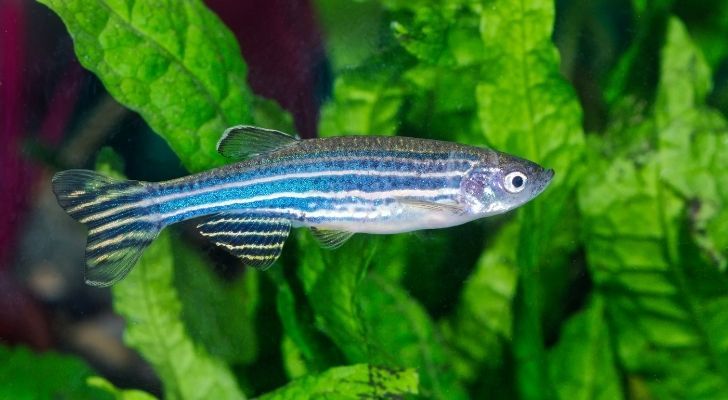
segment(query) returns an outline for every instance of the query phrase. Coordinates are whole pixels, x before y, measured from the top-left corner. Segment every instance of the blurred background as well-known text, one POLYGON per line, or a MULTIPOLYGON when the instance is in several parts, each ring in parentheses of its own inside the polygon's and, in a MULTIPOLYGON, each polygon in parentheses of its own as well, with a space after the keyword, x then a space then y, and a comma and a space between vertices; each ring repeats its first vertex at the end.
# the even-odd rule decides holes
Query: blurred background
MULTIPOLYGON (((60 210, 50 189, 50 179, 55 171, 72 168, 92 168, 99 149, 108 145, 125 159, 125 174, 132 179, 157 181, 185 175, 186 171, 164 141, 152 131, 138 115, 115 102, 95 76, 80 66, 74 54, 72 41, 58 16, 40 3, 23 0, 0 0, 0 139, 0 207, 0 345, 9 346, 23 345, 40 352, 52 349, 81 356, 95 369, 119 386, 141 388, 156 394, 161 393, 160 381, 140 357, 122 344, 124 321, 112 311, 109 290, 89 287, 83 283, 84 228, 60 210)), ((316 137, 320 106, 332 92, 332 69, 326 53, 327 33, 320 7, 327 1, 247 0, 243 1, 207 0, 206 4, 222 19, 237 39, 248 68, 248 83, 256 94, 275 100, 291 114, 297 131, 302 137, 316 137)), ((561 56, 561 72, 575 88, 584 113, 583 125, 586 132, 598 134, 606 129, 607 107, 603 89, 609 74, 633 42, 643 42, 642 67, 632 78, 635 90, 651 93, 658 81, 660 34, 666 21, 657 12, 636 14, 631 0, 558 0, 554 38, 561 56)), ((655 9, 669 9, 683 21, 705 55, 713 71, 714 87, 709 98, 710 104, 728 116, 728 5, 723 1, 656 1, 655 9)), ((577 268, 563 309, 566 314, 582 305, 591 283, 577 268)), ((219 275, 229 280, 242 273, 242 267, 208 247, 207 251, 222 261, 216 263, 219 275)), ((372 14, 350 17, 353 31, 370 29, 356 23, 376 24, 380 11, 375 7, 358 7, 372 14)), ((437 304, 443 309, 454 308, 453 304, 437 304)))

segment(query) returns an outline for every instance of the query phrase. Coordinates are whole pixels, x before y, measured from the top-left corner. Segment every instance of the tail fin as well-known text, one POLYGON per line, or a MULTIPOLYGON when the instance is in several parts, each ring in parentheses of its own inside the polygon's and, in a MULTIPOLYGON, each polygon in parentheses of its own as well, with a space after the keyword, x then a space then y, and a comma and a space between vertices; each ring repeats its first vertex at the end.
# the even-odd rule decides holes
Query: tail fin
POLYGON ((85 275, 86 283, 93 286, 109 286, 125 277, 138 260, 146 247, 155 239, 162 227, 155 216, 156 207, 149 194, 149 185, 143 182, 116 180, 89 170, 68 170, 57 173, 52 180, 53 189, 59 204, 73 218, 86 225, 89 229, 86 251, 86 264, 85 275))

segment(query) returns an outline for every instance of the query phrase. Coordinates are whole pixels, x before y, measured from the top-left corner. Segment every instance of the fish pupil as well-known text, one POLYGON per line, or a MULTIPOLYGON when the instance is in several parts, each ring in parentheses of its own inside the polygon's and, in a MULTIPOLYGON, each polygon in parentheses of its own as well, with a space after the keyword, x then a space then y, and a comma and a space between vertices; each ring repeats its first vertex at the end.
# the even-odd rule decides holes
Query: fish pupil
POLYGON ((512 185, 516 188, 520 188, 523 184, 523 178, 520 176, 515 176, 512 180, 512 185))

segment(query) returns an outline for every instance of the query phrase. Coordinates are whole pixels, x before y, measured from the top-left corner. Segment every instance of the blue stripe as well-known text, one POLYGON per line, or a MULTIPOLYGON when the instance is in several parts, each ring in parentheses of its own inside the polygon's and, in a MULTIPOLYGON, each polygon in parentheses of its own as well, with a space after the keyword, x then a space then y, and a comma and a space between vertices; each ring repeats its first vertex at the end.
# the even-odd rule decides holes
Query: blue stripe
POLYGON ((403 177, 397 178, 393 177, 341 176, 326 177, 302 179, 291 179, 259 184, 241 188, 223 189, 212 192, 208 192, 169 201, 159 204, 160 213, 167 213, 181 208, 234 199, 245 199, 257 196, 262 196, 285 192, 305 193, 309 191, 334 192, 342 192, 356 190, 364 192, 377 192, 412 189, 433 190, 459 187, 459 180, 451 178, 421 178, 403 177))
MULTIPOLYGON (((169 182, 159 188, 159 195, 163 196, 179 192, 210 187, 222 184, 276 176, 284 176, 291 173, 308 173, 351 170, 358 171, 367 171, 376 170, 382 172, 403 172, 407 171, 418 172, 425 174, 453 171, 465 171, 471 166, 470 162, 459 159, 446 158, 441 162, 436 162, 422 158, 409 157, 416 161, 432 161, 425 164, 416 164, 399 161, 369 160, 342 160, 332 161, 325 158, 308 156, 298 159, 292 164, 287 161, 274 164, 250 165, 241 164, 233 165, 216 170, 195 175, 176 181, 169 182)), ((377 152, 373 151, 362 154, 368 157, 399 157, 396 152, 377 152)), ((330 153, 325 157, 332 157, 330 153)), ((344 152, 338 152, 344 156, 344 152)))

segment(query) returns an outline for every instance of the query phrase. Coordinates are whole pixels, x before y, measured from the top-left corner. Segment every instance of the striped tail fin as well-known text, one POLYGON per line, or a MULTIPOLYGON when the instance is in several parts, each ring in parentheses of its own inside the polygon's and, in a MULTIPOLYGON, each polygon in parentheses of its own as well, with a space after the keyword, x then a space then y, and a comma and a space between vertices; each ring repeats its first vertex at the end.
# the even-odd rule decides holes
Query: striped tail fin
POLYGON ((155 219, 156 207, 150 195, 150 185, 144 182, 134 181, 116 180, 89 170, 68 170, 57 173, 52 180, 52 187, 60 206, 72 217, 87 226, 89 230, 86 251, 86 264, 85 275, 86 283, 93 286, 109 286, 125 277, 136 263, 144 250, 156 237, 163 226, 155 219))

